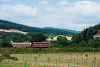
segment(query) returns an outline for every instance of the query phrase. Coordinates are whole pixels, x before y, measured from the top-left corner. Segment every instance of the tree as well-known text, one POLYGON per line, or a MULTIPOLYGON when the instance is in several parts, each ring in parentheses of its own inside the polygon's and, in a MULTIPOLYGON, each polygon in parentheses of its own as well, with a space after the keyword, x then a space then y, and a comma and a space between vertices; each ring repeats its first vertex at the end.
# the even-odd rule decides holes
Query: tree
POLYGON ((88 46, 92 48, 100 48, 100 40, 96 40, 92 39, 88 41, 88 46))
POLYGON ((79 35, 74 35, 72 38, 72 42, 75 43, 79 43, 80 42, 79 37, 79 35))
POLYGON ((46 40, 46 36, 42 33, 34 33, 30 39, 30 42, 41 42, 46 40))
POLYGON ((1 38, 0 41, 0 47, 3 47, 2 40, 1 38))
POLYGON ((10 41, 11 39, 5 35, 4 34, 0 40, 0 47, 11 47, 12 45, 11 46, 10 41))
POLYGON ((81 47, 89 48, 88 47, 87 42, 85 42, 84 40, 80 42, 79 45, 81 47))
POLYGON ((69 44, 67 38, 64 36, 58 36, 57 39, 57 43, 61 46, 67 46, 69 44))

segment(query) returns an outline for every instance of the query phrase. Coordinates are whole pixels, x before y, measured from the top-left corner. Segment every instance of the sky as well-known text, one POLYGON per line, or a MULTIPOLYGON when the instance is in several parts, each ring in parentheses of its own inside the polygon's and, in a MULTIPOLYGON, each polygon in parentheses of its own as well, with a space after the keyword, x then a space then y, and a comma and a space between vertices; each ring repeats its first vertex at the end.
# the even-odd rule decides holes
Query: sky
POLYGON ((73 30, 82 31, 82 30, 91 26, 93 26, 100 23, 100 0, 0 0, 0 19, 11 21, 17 23, 26 25, 34 27, 52 27, 56 28, 69 29, 73 30))

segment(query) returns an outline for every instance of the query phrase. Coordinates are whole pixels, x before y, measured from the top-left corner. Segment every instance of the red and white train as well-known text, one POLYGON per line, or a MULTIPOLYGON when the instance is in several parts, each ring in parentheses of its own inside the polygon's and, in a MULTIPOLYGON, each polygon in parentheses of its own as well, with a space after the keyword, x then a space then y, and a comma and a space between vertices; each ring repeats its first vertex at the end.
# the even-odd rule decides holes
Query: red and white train
POLYGON ((13 41, 12 46, 12 47, 17 48, 50 48, 51 47, 50 42, 32 42, 34 43, 28 42, 16 42, 14 43, 13 41))

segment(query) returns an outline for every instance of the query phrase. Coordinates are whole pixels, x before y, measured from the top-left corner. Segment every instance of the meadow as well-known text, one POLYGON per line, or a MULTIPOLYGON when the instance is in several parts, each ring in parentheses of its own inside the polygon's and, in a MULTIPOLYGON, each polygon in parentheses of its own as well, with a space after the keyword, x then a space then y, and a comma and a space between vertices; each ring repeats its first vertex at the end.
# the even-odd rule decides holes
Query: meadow
POLYGON ((100 67, 100 53, 98 52, 82 52, 84 53, 80 52, 82 53, 77 52, 75 53, 76 52, 72 53, 74 52, 71 52, 67 53, 42 53, 28 54, 9 54, 13 57, 15 57, 19 60, 16 61, 8 59, 5 59, 0 62, 0 67, 100 67))

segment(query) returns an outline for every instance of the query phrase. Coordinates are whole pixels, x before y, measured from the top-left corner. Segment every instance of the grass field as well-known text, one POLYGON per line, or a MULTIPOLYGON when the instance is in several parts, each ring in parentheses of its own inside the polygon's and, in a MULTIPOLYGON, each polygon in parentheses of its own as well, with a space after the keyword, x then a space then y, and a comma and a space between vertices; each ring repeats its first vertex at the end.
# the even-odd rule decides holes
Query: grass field
POLYGON ((34 54, 11 54, 12 57, 17 57, 18 59, 18 61, 14 61, 12 60, 6 59, 1 62, 0 63, 0 67, 100 67, 100 53, 96 52, 98 53, 94 52, 91 52, 87 53, 89 52, 85 53, 87 52, 81 53, 74 53, 70 52, 68 53, 63 53, 53 54, 55 53, 47 54, 42 54, 44 53, 40 54, 42 53, 34 54))

